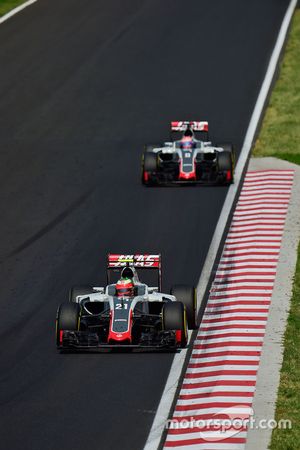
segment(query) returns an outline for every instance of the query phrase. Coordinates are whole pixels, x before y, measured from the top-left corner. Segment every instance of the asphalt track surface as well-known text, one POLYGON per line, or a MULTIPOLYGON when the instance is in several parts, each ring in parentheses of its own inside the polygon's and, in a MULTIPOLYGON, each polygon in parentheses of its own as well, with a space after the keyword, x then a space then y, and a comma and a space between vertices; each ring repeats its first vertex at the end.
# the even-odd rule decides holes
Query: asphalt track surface
POLYGON ((29 450, 141 449, 146 441, 172 361, 172 354, 59 355, 54 347, 54 321, 57 305, 66 299, 68 288, 75 284, 90 283, 101 286, 105 281, 104 263, 106 252, 161 252, 163 257, 165 291, 175 282, 197 283, 226 193, 228 188, 172 188, 148 189, 141 186, 139 165, 142 146, 145 142, 160 142, 168 137, 168 122, 173 119, 204 119, 209 121, 212 139, 217 142, 232 141, 239 150, 243 139, 288 2, 283 0, 234 0, 142 1, 64 0, 42 0, 0 26, 0 144, 1 324, 1 419, 0 424, 1 448, 29 450))

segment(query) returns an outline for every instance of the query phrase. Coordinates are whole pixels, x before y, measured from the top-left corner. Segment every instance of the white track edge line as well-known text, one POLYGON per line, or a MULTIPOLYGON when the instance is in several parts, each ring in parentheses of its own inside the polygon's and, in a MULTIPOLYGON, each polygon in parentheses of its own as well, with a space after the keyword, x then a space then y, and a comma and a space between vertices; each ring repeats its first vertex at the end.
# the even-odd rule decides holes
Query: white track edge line
POLYGON ((38 1, 39 0, 28 0, 28 1, 24 3, 13 9, 1 17, 0 18, 0 24, 1 24, 7 20, 27 7, 38 1))
MULTIPOLYGON (((262 86, 250 121, 235 171, 235 184, 230 186, 218 221, 197 287, 197 295, 199 308, 202 299, 206 291, 215 259, 220 245, 224 230, 238 190, 245 165, 246 165, 258 124, 265 105, 285 40, 294 11, 297 5, 297 0, 291 0, 288 8, 283 20, 262 86)), ((149 434, 145 445, 144 450, 158 450, 165 425, 169 415, 171 407, 173 403, 186 355, 188 349, 185 349, 175 355, 165 387, 149 434)))

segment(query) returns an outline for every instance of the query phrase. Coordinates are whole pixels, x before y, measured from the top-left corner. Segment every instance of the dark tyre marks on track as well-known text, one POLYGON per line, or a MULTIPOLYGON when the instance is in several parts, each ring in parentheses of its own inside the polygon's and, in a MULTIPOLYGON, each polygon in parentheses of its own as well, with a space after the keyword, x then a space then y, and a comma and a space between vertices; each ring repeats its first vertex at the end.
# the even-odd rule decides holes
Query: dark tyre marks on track
POLYGON ((90 189, 89 191, 85 193, 65 210, 61 213, 54 219, 44 227, 24 242, 8 255, 8 257, 16 256, 21 252, 33 244, 39 239, 43 237, 59 224, 67 217, 76 209, 81 206, 92 193, 94 189, 90 189))
POLYGON ((104 265, 106 251, 155 251, 163 254, 164 287, 167 291, 174 282, 193 284, 197 282, 226 193, 227 188, 147 189, 141 186, 139 167, 143 143, 160 142, 168 136, 168 122, 173 119, 209 119, 213 141, 231 141, 240 148, 288 1, 194 0, 144 0, 91 0, 87 2, 63 0, 42 0, 0 26, 0 210, 1 260, 8 254, 13 255, 0 264, 0 299, 2 323, 1 338, 0 404, 3 411, 0 424, 2 448, 45 450, 61 447, 65 450, 138 449, 144 445, 174 356, 166 354, 58 355, 54 346, 54 321, 57 305, 66 299, 68 288, 76 284, 101 284, 105 282, 104 265), (89 192, 85 200, 73 206, 89 192))

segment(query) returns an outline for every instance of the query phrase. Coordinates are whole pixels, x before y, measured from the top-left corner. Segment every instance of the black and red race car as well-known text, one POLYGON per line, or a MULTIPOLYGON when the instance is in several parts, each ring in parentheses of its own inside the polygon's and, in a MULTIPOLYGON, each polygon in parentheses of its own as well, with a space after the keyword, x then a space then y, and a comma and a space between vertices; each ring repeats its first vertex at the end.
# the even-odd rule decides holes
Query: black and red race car
POLYGON ((208 122, 204 121, 173 121, 171 124, 171 132, 182 132, 183 134, 179 140, 174 140, 156 145, 147 145, 143 154, 142 161, 142 183, 147 186, 174 184, 216 184, 227 185, 234 182, 234 152, 232 144, 223 144, 213 145, 208 136, 208 122))
POLYGON ((125 348, 136 349, 167 350, 174 350, 187 346, 188 329, 195 329, 197 325, 197 298, 195 288, 183 285, 177 285, 172 288, 170 294, 161 293, 161 256, 157 254, 138 254, 132 255, 108 254, 107 261, 107 287, 84 286, 71 288, 69 295, 69 301, 61 304, 57 310, 56 323, 56 342, 58 350, 69 351, 125 348), (150 286, 139 280, 138 272, 149 270, 157 275, 157 286, 150 286), (112 283, 112 277, 118 278, 112 283))

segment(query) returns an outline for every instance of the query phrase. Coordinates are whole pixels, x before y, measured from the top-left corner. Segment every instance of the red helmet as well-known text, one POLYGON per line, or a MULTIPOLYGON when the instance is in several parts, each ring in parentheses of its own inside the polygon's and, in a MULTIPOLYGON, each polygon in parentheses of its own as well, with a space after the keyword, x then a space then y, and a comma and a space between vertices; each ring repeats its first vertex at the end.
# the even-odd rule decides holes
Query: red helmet
POLYGON ((195 146, 195 142, 192 136, 184 136, 181 140, 180 144, 180 148, 184 150, 192 150, 195 146))
POLYGON ((130 297, 134 295, 134 285, 131 279, 121 279, 117 282, 116 287, 116 295, 119 297, 130 297))

